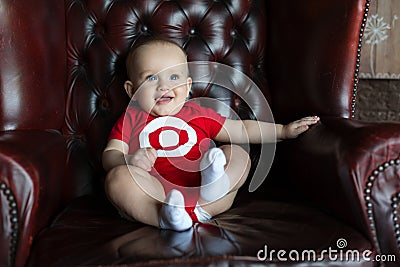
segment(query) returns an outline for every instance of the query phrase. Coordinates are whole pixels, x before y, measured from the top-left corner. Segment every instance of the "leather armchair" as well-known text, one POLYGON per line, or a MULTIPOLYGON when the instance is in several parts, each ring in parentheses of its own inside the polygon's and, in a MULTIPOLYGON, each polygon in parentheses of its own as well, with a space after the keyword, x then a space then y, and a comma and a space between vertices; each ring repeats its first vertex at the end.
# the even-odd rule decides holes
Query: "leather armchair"
MULTIPOLYGON (((247 265, 304 266, 320 264, 326 266, 398 266, 396 262, 371 261, 377 255, 393 255, 399 260, 400 231, 398 209, 400 198, 400 125, 393 123, 365 123, 355 120, 358 76, 362 37, 371 0, 349 0, 339 1, 319 0, 297 1, 282 0, 168 1, 84 1, 72 0, 58 1, 38 0, 29 2, 16 0, 0 3, 0 234, 0 266, 104 266, 108 265, 183 266, 247 265), (122 219, 108 202, 103 193, 103 171, 100 158, 110 129, 129 101, 122 87, 125 78, 124 59, 129 48, 138 38, 154 34, 161 34, 176 41, 187 50, 190 60, 219 62, 236 68, 253 79, 268 100, 276 122, 285 123, 306 115, 317 114, 323 119, 299 138, 278 143, 272 169, 262 186, 253 193, 247 192, 248 184, 243 187, 231 209, 205 224, 196 224, 190 231, 182 232, 167 231, 122 219), (332 259, 321 252, 327 248, 371 252, 371 260, 361 258, 355 262, 345 262, 332 259), (325 261, 316 262, 311 259, 284 261, 277 255, 277 250, 292 251, 312 250, 325 261), (266 256, 265 248, 276 252, 266 256)), ((193 90, 192 97, 214 97, 228 104, 244 118, 264 113, 261 108, 248 111, 243 101, 228 90, 212 86, 193 90)), ((256 166, 258 146, 253 146, 252 161, 256 166)), ((242 84, 233 77, 233 84, 242 84)))

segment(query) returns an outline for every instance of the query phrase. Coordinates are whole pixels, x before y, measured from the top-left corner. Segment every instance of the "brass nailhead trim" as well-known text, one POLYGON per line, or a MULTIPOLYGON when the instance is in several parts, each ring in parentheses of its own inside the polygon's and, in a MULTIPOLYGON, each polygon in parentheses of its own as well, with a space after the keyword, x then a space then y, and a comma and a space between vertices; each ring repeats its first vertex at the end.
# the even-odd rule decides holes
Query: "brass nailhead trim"
MULTIPOLYGON (((373 210, 374 207, 372 201, 372 189, 375 182, 379 174, 385 171, 389 167, 397 165, 400 165, 400 158, 396 158, 398 159, 393 159, 388 162, 384 163, 373 171, 371 176, 369 176, 366 185, 364 192, 365 193, 364 198, 366 202, 366 209, 370 227, 373 234, 374 244, 377 249, 377 251, 380 255, 380 248, 378 240, 376 234, 376 229, 374 221, 373 210)), ((398 194, 392 198, 393 217, 396 233, 397 243, 400 249, 400 227, 399 222, 397 222, 398 218, 396 209, 400 200, 400 193, 396 193, 398 194)))
POLYGON ((358 46, 356 58, 356 62, 353 85, 353 89, 351 103, 351 118, 355 119, 356 105, 356 101, 357 93, 359 78, 360 65, 361 55, 362 41, 366 24, 371 0, 367 0, 365 5, 363 17, 359 35, 358 46))
POLYGON ((16 257, 18 241, 19 237, 19 222, 18 209, 15 197, 13 193, 9 187, 3 182, 1 182, 0 185, 0 193, 2 193, 8 201, 9 206, 10 210, 9 214, 10 216, 11 230, 12 228, 11 234, 11 238, 9 248, 9 262, 10 266, 14 266, 16 257))

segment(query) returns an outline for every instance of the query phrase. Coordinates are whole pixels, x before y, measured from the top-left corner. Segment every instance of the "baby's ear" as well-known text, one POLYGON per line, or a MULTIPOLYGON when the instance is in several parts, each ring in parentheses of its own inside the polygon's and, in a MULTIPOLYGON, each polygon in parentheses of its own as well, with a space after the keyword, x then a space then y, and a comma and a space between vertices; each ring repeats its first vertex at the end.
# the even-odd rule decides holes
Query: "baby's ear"
POLYGON ((189 77, 187 79, 187 97, 189 95, 192 85, 192 79, 193 78, 189 77))
MULTIPOLYGON (((134 94, 134 87, 131 81, 130 82, 129 80, 125 82, 124 85, 125 90, 129 97, 132 98, 134 94)), ((135 100, 134 98, 133 100, 135 100)))

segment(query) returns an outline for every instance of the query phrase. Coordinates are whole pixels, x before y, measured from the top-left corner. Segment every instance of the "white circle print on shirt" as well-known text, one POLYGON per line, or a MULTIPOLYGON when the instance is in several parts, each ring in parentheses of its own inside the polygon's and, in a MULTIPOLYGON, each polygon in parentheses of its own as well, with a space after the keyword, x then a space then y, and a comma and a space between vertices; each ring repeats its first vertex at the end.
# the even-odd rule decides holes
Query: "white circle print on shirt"
POLYGON ((173 130, 169 129, 160 132, 159 137, 159 142, 162 148, 177 147, 171 150, 164 149, 160 149, 156 150, 158 157, 182 157, 186 155, 192 148, 197 142, 197 136, 195 130, 190 126, 186 122, 179 118, 170 116, 162 116, 164 117, 159 117, 153 120, 148 124, 144 128, 141 132, 139 136, 139 142, 141 148, 145 148, 152 147, 150 140, 150 134, 164 127, 170 127, 175 129, 173 130), (177 146, 179 143, 180 131, 184 131, 187 133, 188 139, 186 143, 182 145, 177 146))
MULTIPOLYGON (((197 61, 187 63, 192 83, 191 95, 194 96, 190 101, 194 101, 204 107, 212 108, 223 116, 232 119, 238 119, 241 117, 234 110, 230 108, 232 95, 241 101, 246 108, 246 112, 252 114, 252 119, 274 123, 274 119, 268 103, 263 93, 253 81, 246 75, 238 70, 226 65, 214 62, 197 61), (204 97, 204 95, 211 96, 213 97, 204 97)), ((171 159, 185 156, 199 140, 194 129, 183 120, 173 116, 163 115, 157 117, 149 122, 140 133, 138 137, 140 147, 145 148, 152 147, 152 142, 157 142, 158 146, 163 149, 157 149, 157 157, 171 159), (185 141, 181 141, 182 131, 186 137, 185 141)), ((252 168, 252 175, 248 190, 251 192, 255 191, 264 181, 272 165, 276 146, 274 142, 269 144, 259 144, 257 150, 259 151, 257 163, 252 168)), ((185 84, 187 80, 177 83, 175 80, 170 86, 166 83, 162 84, 163 95, 167 104, 174 95, 174 89, 185 84)), ((145 81, 141 85, 135 92, 129 105, 138 105, 136 95, 152 88, 150 82, 154 84, 155 82, 153 78, 151 81, 145 81)), ((172 66, 152 75, 160 78, 155 80, 161 83, 164 76, 169 77, 171 72, 177 66, 172 66)), ((142 190, 162 203, 164 199, 151 193, 153 191, 145 186, 146 182, 136 181, 142 189, 142 190)), ((201 186, 194 188, 183 187, 176 185, 176 189, 187 192, 193 190, 199 190, 201 186)), ((246 149, 250 150, 250 144, 249 143, 240 145, 246 149)), ((175 111, 183 107, 183 102, 182 105, 176 105, 175 111)), ((130 130, 123 125, 123 132, 130 130)), ((183 64, 180 64, 180 70, 183 64)))

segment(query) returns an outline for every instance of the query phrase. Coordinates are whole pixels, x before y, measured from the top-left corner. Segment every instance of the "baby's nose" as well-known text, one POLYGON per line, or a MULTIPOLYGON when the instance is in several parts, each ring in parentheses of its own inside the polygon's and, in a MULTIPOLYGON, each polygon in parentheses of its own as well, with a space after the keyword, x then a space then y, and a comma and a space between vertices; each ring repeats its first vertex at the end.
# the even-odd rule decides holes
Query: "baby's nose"
POLYGON ((169 90, 168 81, 162 78, 160 78, 158 82, 157 89, 160 91, 167 91, 169 90))

